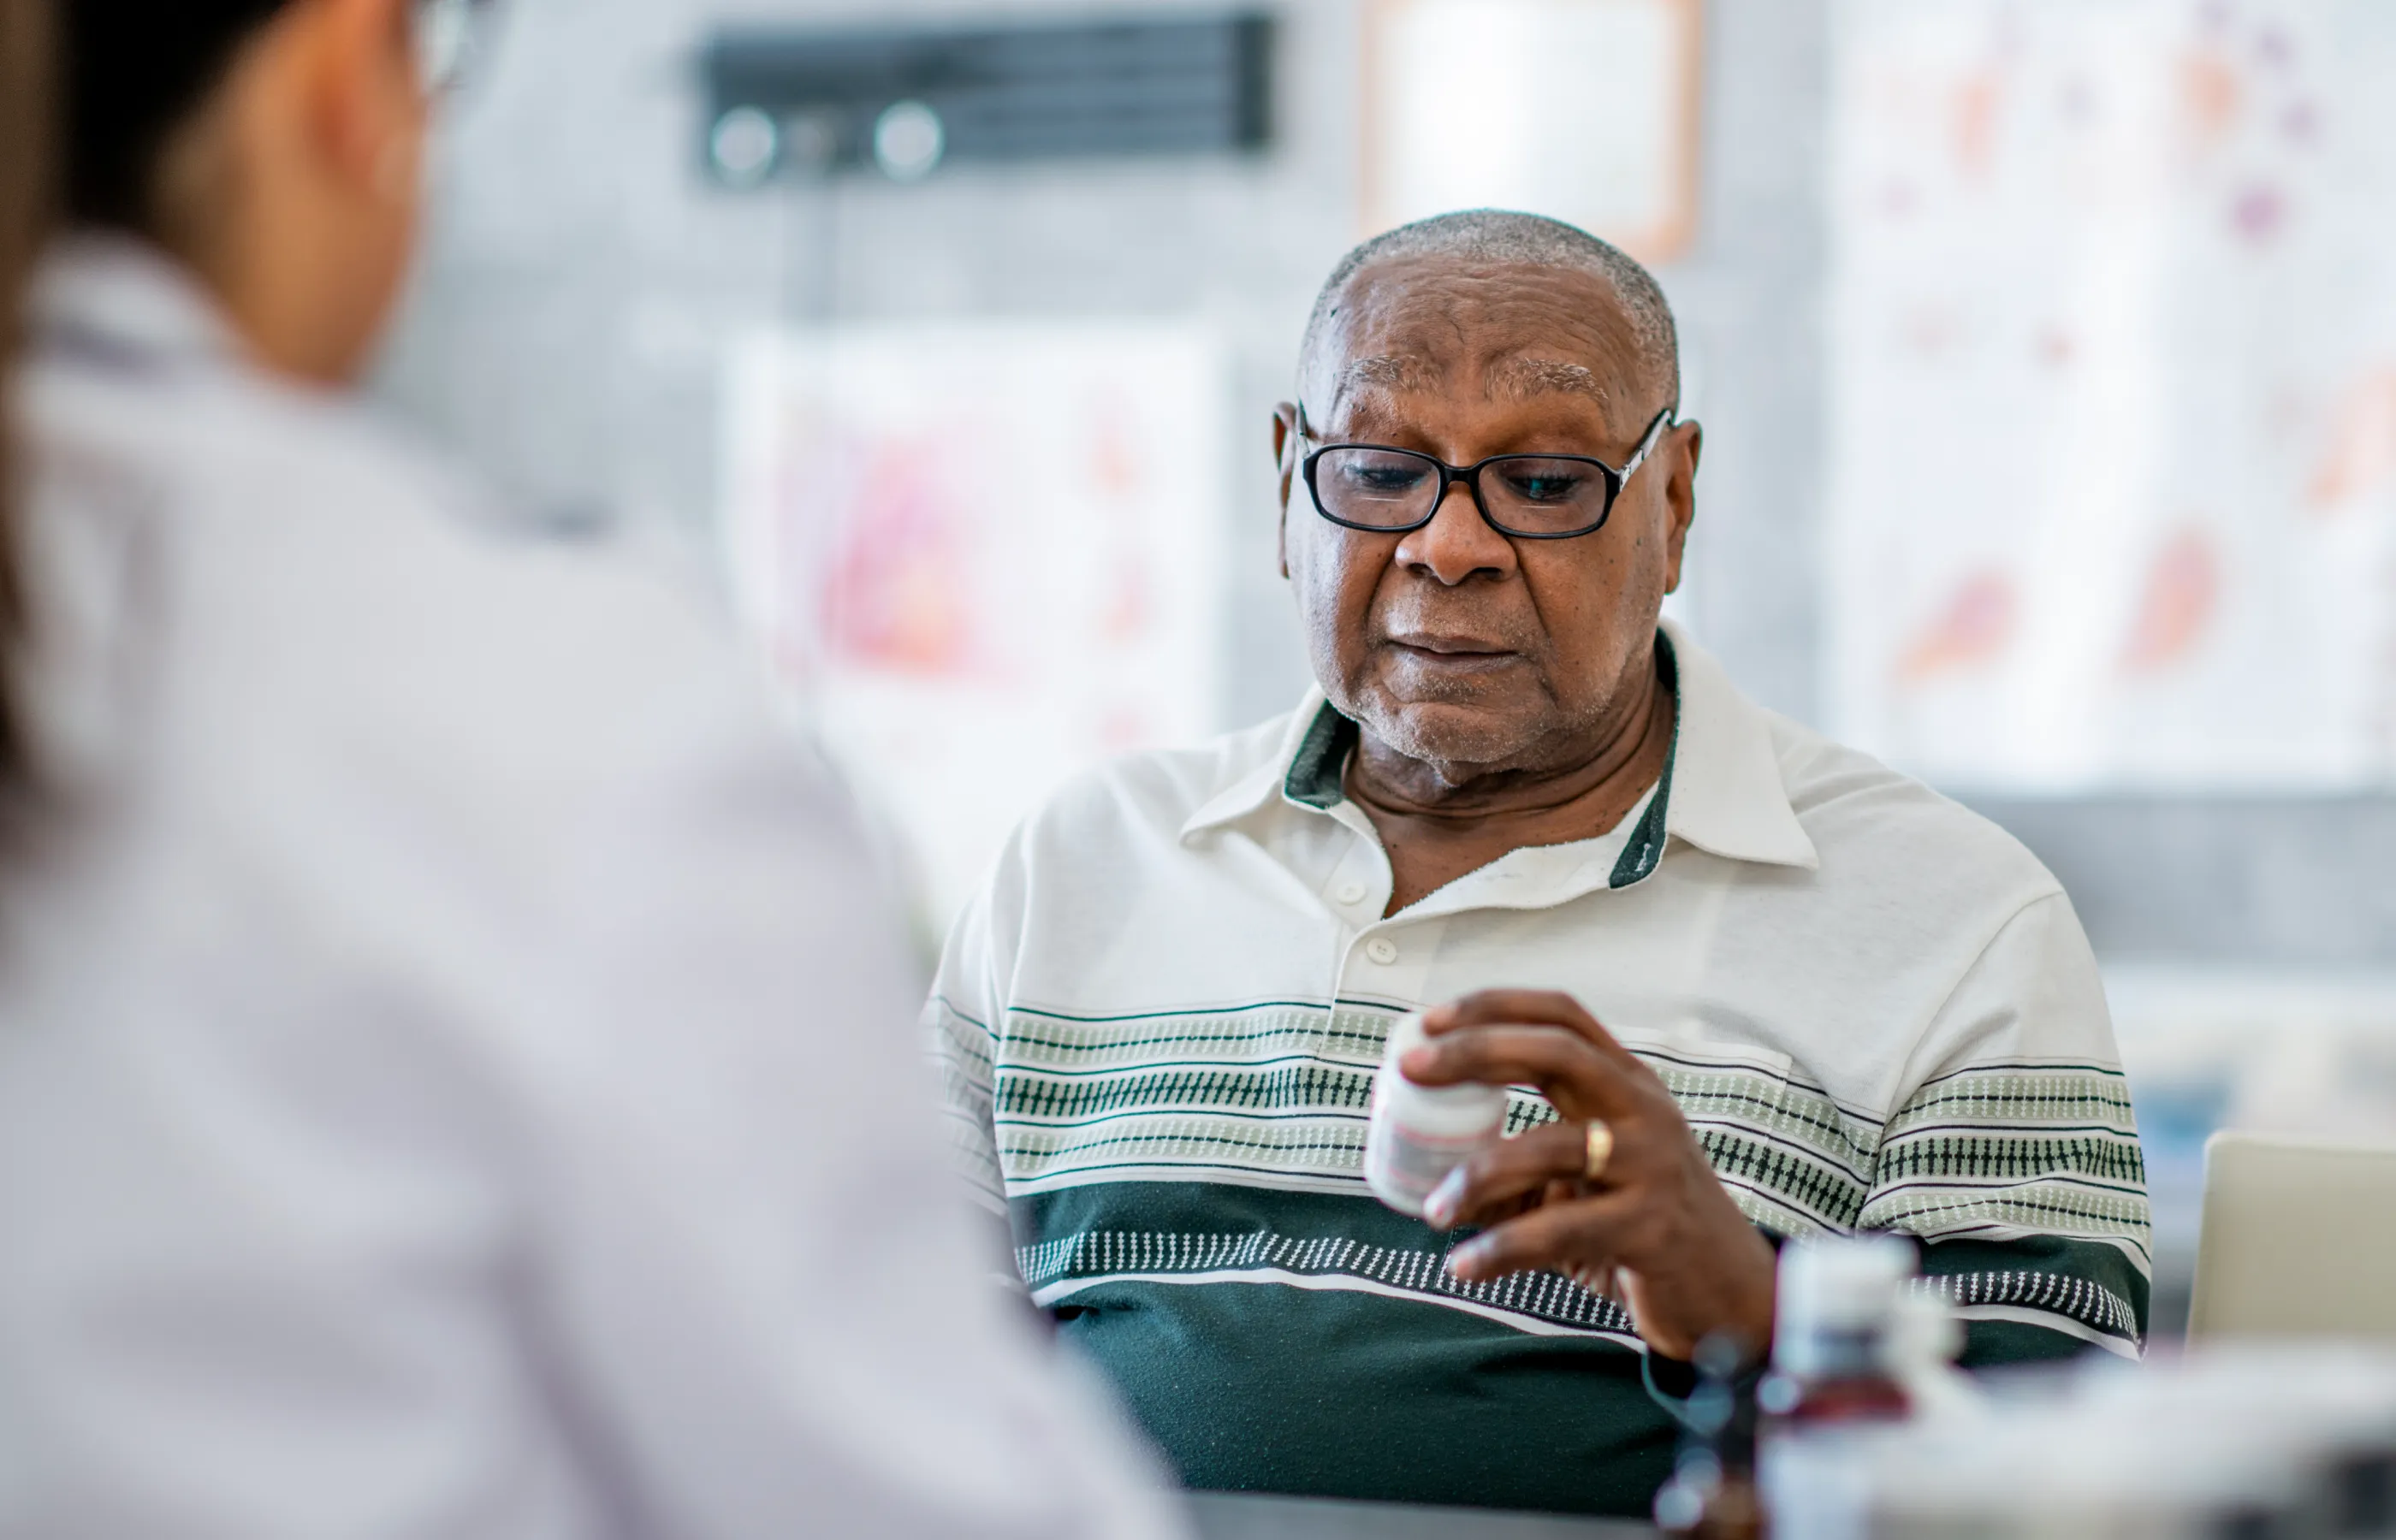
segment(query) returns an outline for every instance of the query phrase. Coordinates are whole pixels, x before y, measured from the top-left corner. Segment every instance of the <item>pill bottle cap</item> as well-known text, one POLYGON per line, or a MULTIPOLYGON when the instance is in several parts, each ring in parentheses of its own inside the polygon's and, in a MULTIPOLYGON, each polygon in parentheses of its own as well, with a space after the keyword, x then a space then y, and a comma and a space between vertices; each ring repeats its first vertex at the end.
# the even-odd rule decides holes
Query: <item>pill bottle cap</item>
POLYGON ((1426 1087, 1405 1077, 1398 1063, 1405 1053, 1428 1041, 1419 1014, 1409 1014, 1391 1023, 1376 1094, 1384 1100, 1391 1116, 1409 1128, 1434 1136, 1467 1136, 1489 1126, 1493 1119, 1502 1117, 1507 1098, 1503 1088, 1475 1083, 1426 1087))

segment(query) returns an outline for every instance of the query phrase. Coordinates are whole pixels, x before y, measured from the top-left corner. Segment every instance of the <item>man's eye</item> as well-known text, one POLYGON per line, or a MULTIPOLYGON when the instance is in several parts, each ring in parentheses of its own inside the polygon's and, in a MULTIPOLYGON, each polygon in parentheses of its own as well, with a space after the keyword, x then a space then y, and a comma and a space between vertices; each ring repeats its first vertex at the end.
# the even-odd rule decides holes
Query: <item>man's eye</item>
POLYGON ((1404 495, 1418 487, 1427 479, 1428 471, 1422 468, 1412 464, 1385 462, 1351 465, 1343 470, 1343 479, 1357 492, 1369 496, 1385 497, 1404 495))
POLYGON ((1545 503, 1569 501, 1580 494, 1590 479, 1586 476, 1564 472, 1537 471, 1534 472, 1510 472, 1503 478, 1508 490, 1526 501, 1545 503))

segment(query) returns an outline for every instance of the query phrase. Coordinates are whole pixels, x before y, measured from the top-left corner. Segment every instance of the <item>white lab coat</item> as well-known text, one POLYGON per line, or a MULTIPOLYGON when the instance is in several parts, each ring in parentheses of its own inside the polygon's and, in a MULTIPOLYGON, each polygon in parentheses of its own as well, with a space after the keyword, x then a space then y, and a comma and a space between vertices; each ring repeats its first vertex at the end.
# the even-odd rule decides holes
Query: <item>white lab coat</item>
POLYGON ((950 1185, 911 1028, 916 990, 883 891, 834 780, 766 717, 763 692, 700 604, 589 552, 508 542, 471 526, 471 499, 343 400, 288 388, 249 366, 194 287, 136 246, 83 245, 45 275, 22 405, 40 476, 29 530, 46 599, 37 681, 64 799, 60 829, 0 883, 0 1536, 159 1537, 1151 1535, 1175 1529, 1146 1457, 999 1292, 950 1185))

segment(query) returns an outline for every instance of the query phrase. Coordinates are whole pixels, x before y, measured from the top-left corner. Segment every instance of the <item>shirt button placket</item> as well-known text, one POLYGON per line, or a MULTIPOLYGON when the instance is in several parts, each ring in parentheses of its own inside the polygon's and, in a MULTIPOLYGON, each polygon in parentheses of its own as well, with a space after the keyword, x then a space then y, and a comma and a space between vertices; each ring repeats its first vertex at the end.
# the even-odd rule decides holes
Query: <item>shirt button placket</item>
POLYGON ((1378 929, 1352 941, 1345 952, 1336 990, 1342 996, 1413 1005, 1430 1002, 1422 991, 1433 985, 1433 962, 1439 954, 1444 920, 1409 922, 1388 930, 1378 929))

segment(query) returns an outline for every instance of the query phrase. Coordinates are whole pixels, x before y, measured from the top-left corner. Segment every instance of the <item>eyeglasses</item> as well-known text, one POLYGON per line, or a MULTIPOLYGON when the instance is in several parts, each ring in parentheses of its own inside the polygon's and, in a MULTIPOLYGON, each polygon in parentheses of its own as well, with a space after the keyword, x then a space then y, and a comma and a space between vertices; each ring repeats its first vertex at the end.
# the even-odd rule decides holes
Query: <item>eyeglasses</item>
POLYGON ((420 76, 426 95, 436 98, 453 93, 463 81, 475 52, 482 19, 489 7, 490 0, 416 0, 414 35, 420 76))
MULTIPOLYGON (((1655 418, 1631 457, 1618 470, 1593 457, 1513 454, 1492 457, 1467 467, 1452 466, 1430 455, 1388 445, 1333 444, 1317 449, 1303 460, 1303 477, 1321 516, 1345 527, 1378 533, 1404 533, 1429 524, 1456 482, 1466 484, 1484 522, 1503 535, 1518 538, 1562 539, 1591 534, 1603 526, 1623 487, 1638 471, 1675 417, 1669 405, 1655 418)), ((1304 425, 1301 408, 1299 436, 1313 437, 1304 425)))

